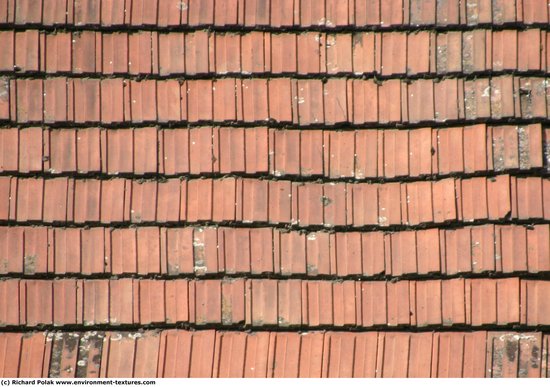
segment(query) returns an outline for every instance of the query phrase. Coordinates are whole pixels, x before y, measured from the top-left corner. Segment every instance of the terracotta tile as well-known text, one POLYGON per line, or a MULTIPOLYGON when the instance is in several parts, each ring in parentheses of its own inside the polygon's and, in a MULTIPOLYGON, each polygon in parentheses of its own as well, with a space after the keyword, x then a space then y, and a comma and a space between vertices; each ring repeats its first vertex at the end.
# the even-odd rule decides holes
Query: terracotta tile
POLYGON ((369 232, 367 233, 362 233, 361 237, 362 241, 362 259, 363 275, 371 276, 383 273, 386 271, 384 259, 385 253, 384 233, 380 232, 369 232))
MULTIPOLYGON (((161 342, 165 353, 160 353, 159 368, 158 377, 189 377, 192 345, 192 339, 193 333, 189 331, 179 330, 166 330, 161 333, 161 342)), ((201 343, 198 339, 196 344, 196 345, 201 343)))
POLYGON ((457 219, 457 206, 454 183, 455 183, 454 179, 444 179, 434 182, 432 185, 433 202, 434 218, 434 222, 438 223, 442 222, 451 221, 457 219))
POLYGON ((130 211, 131 183, 129 180, 119 179, 114 179, 110 180, 103 180, 101 186, 101 201, 100 206, 101 222, 104 223, 121 222, 129 220, 130 216, 130 211))
POLYGON ((166 282, 165 281, 166 323, 189 322, 189 289, 188 280, 184 279, 174 279, 166 282))
POLYGON ((304 0, 300 2, 300 25, 303 27, 322 25, 325 25, 326 21, 326 15, 325 4, 316 2, 313 0, 304 0))
MULTIPOLYGON (((441 306, 443 322, 444 325, 464 324, 467 322, 466 309, 466 302, 470 302, 470 300, 466 301, 465 294, 465 280, 458 278, 444 281, 441 282, 442 288, 442 300, 449 300, 449 302, 442 302, 442 306, 441 306)), ((468 315, 468 322, 470 318, 468 315)))
POLYGON ((152 60, 153 49, 152 46, 152 34, 148 31, 140 31, 134 33, 128 34, 128 69, 130 74, 138 75, 139 74, 151 74, 153 65, 152 60))
POLYGON ((398 80, 389 80, 382 83, 378 89, 379 111, 379 122, 384 123, 393 122, 402 120, 401 111, 401 82, 398 80))
POLYGON ((20 132, 18 128, 6 128, 0 132, 0 148, 1 152, 0 163, 0 171, 4 172, 7 171, 19 171, 19 136, 20 132))
POLYGON ((307 253, 306 250, 306 235, 293 232, 279 232, 275 231, 273 243, 276 247, 275 251, 279 250, 280 258, 280 268, 278 267, 275 269, 283 275, 306 274, 307 267, 306 262, 307 253))
POLYGON ((474 227, 471 230, 471 239, 472 245, 471 249, 472 261, 472 268, 474 272, 480 272, 495 271, 495 231, 494 226, 490 225, 484 225, 486 226, 474 227))
POLYGON ((76 123, 95 122, 100 121, 100 104, 99 93, 100 85, 99 80, 91 79, 72 79, 72 86, 74 89, 74 94, 75 104, 79 107, 74 109, 74 119, 76 123))
POLYGON ((166 231, 166 254, 168 275, 176 275, 182 273, 192 273, 194 265, 193 230, 192 228, 168 228, 166 231))
POLYGON ((14 227, 2 227, 0 230, 0 271, 2 274, 13 273, 23 273, 24 251, 24 228, 14 227))
POLYGON ((104 280, 85 280, 83 283, 83 303, 84 307, 83 312, 83 324, 86 326, 98 324, 107 324, 110 322, 109 317, 109 282, 104 280))
POLYGON ((236 199, 237 191, 237 185, 241 188, 241 182, 233 178, 226 178, 222 179, 217 179, 213 181, 213 200, 214 202, 212 212, 212 221, 234 221, 236 218, 236 212, 241 209, 238 206, 240 199, 236 199))
POLYGON ((506 273, 518 271, 528 271, 527 239, 526 230, 523 226, 509 225, 511 226, 496 226, 496 257, 501 260, 501 270, 506 273))
POLYGON ((15 279, 0 281, 0 288, 2 291, 1 295, 2 305, 0 308, 0 324, 3 326, 15 326, 26 323, 24 318, 22 322, 20 318, 20 313, 25 310, 25 299, 21 300, 20 293, 20 287, 25 285, 20 284, 20 280, 15 279))
POLYGON ((85 129, 78 129, 77 132, 76 142, 77 158, 76 162, 77 164, 77 171, 80 173, 95 172, 101 170, 101 155, 100 130, 95 128, 89 128, 85 129))
POLYGON ((360 124, 380 121, 381 122, 386 122, 393 116, 394 112, 389 113, 384 110, 386 108, 378 110, 379 101, 389 98, 388 86, 384 83, 384 87, 379 87, 374 81, 366 80, 352 80, 353 98, 353 124, 360 124))
POLYGON ((25 30, 27 31, 15 32, 15 45, 14 66, 8 70, 12 71, 16 68, 23 72, 34 72, 40 70, 39 57, 40 53, 39 48, 39 31, 35 30, 25 30))
POLYGON ((408 360, 410 348, 410 333, 402 332, 389 332, 385 334, 382 350, 383 355, 380 373, 381 373, 381 377, 406 377, 408 372, 408 360))
POLYGON ((538 350, 541 340, 540 334, 519 334, 504 332, 490 332, 488 335, 487 361, 489 365, 486 377, 540 377, 540 355, 538 350), (511 356, 500 357, 498 352, 506 349, 511 356))
POLYGON ((193 249, 194 263, 193 270, 196 275, 200 275, 219 272, 224 270, 219 266, 222 262, 219 256, 219 248, 218 233, 216 228, 211 227, 207 228, 195 228, 193 234, 193 249))
POLYGON ((497 320, 499 325, 507 325, 513 323, 520 323, 520 282, 519 278, 507 278, 505 279, 500 279, 496 280, 497 284, 497 320))
POLYGON ((321 326, 325 326, 334 324, 333 302, 332 287, 332 283, 327 281, 309 281, 305 284, 307 288, 302 290, 302 295, 307 298, 307 323, 310 327, 321 326))
POLYGON ((323 95, 324 103, 325 122, 328 124, 336 124, 350 121, 347 113, 352 111, 348 104, 347 99, 348 95, 346 87, 346 81, 342 79, 329 79, 324 85, 323 95))
POLYGON ((329 74, 347 73, 351 73, 353 69, 352 50, 352 34, 330 34, 326 36, 326 69, 329 74))
MULTIPOLYGON (((111 269, 113 274, 138 273, 138 261, 137 257, 138 241, 135 229, 114 229, 111 233, 111 247, 112 251, 111 262, 111 269)), ((140 241, 140 245, 144 243, 140 241)))
POLYGON ((463 229, 445 230, 445 272, 448 274, 454 274, 462 272, 472 272, 472 242, 469 228, 461 228, 463 229))
POLYGON ((548 241, 550 240, 549 235, 549 228, 545 225, 536 225, 531 229, 527 228, 527 242, 528 268, 529 272, 533 272, 548 271, 550 264, 549 260, 550 256, 550 247, 548 241))
POLYGON ((3 56, 0 60, 0 70, 10 72, 14 70, 15 57, 15 31, 1 31, 0 36, 4 44, 5 52, 9 54, 3 56))
POLYGON ((16 198, 13 198, 12 193, 16 192, 18 184, 17 178, 14 178, 6 176, 2 176, 0 179, 0 196, 3 200, 1 201, 2 205, 0 207, 0 218, 4 220, 12 219, 16 219, 16 208, 17 202, 16 198))
POLYGON ((526 287, 522 291, 526 291, 526 296, 527 302, 525 306, 526 310, 525 314, 522 318, 522 323, 530 326, 543 325, 548 324, 548 318, 545 312, 548 308, 548 298, 544 296, 548 290, 548 285, 546 282, 531 280, 524 280, 526 287))
POLYGON ((518 31, 508 30, 504 30, 500 31, 492 31, 492 67, 493 71, 498 71, 516 69, 518 65, 518 39, 518 31))
POLYGON ((383 144, 383 135, 376 130, 361 130, 355 132, 355 171, 353 175, 358 179, 366 177, 378 177, 378 161, 380 157, 378 153, 383 149, 379 150, 378 143, 383 144))
POLYGON ((141 182, 133 180, 131 190, 130 219, 133 223, 152 222, 156 221, 156 214, 158 191, 158 183, 155 181, 147 181, 141 182))
MULTIPOLYGON (((212 217, 212 194, 213 196, 212 180, 195 179, 193 180, 189 180, 187 184, 187 194, 186 192, 187 200, 186 205, 181 204, 181 212, 180 219, 185 219, 190 222, 203 221, 209 221, 212 217)), ((182 189, 182 201, 185 193, 182 189)))
POLYGON ((138 297, 136 293, 138 285, 137 280, 127 279, 123 279, 109 280, 109 321, 111 325, 130 324, 139 322, 134 316, 134 312, 133 308, 137 307, 139 300, 134 298, 138 297))
MULTIPOLYGON (((246 223, 257 222, 267 222, 269 218, 268 193, 269 191, 268 182, 254 179, 242 179, 242 204, 237 203, 237 219, 241 220, 246 223)), ((278 203, 274 203, 274 208, 278 203)))
POLYGON ((490 34, 486 37, 486 30, 476 30, 472 31, 466 31, 462 34, 463 70, 465 73, 469 73, 483 71, 489 68, 489 65, 486 61, 486 54, 487 50, 486 45, 487 39, 490 39, 490 34))
POLYGON ((472 326, 478 326, 498 323, 497 316, 497 283, 498 282, 486 279, 471 279, 466 281, 466 285, 469 289, 471 286, 472 322, 472 326))
POLYGON ((157 173, 157 157, 158 149, 157 144, 158 140, 157 129, 156 127, 151 127, 147 128, 140 128, 134 130, 133 140, 134 144, 133 173, 138 174, 157 173))
POLYGON ((271 50, 270 54, 271 58, 270 68, 272 73, 276 74, 289 73, 295 73, 297 69, 297 35, 292 33, 284 33, 280 34, 270 34, 270 42, 271 50))
POLYGON ((410 122, 433 121, 435 117, 434 110, 435 106, 427 101, 434 101, 434 93, 433 82, 430 80, 417 80, 408 85, 408 89, 409 97, 408 95, 409 120, 410 122))
POLYGON ((16 116, 13 112, 14 108, 10 104, 10 98, 12 98, 17 103, 15 99, 14 90, 10 90, 15 88, 16 85, 12 84, 10 89, 10 83, 7 78, 3 77, 4 78, 0 78, 0 119, 5 120, 10 120, 10 105, 12 109, 11 117, 13 118, 16 116), (10 95, 10 91, 12 91, 11 96, 10 95))
POLYGON ((298 326, 302 325, 302 311, 301 296, 300 296, 302 288, 301 280, 286 280, 284 281, 278 281, 278 325, 282 327, 298 326))
POLYGON ((43 199, 44 181, 41 179, 18 179, 16 184, 17 196, 16 206, 17 204, 16 215, 14 211, 12 216, 11 207, 10 210, 10 218, 15 219, 18 221, 38 221, 42 220, 43 210, 43 199))
MULTIPOLYGON (((485 144, 487 143, 487 134, 485 125, 475 125, 473 126, 467 126, 463 128, 463 142, 458 142, 463 144, 464 149, 472 151, 464 152, 464 172, 469 173, 479 171, 484 171, 488 169, 487 157, 492 158, 492 151, 488 152, 485 144)), ((460 141, 457 137, 456 141, 460 141)))
POLYGON ((180 219, 181 183, 180 179, 169 179, 163 182, 159 181, 157 195, 156 221, 164 223, 169 222, 178 222, 180 219), (178 211, 174 211, 175 208, 178 211))
MULTIPOLYGON (((298 80, 298 120, 301 125, 306 125, 323 123, 325 119, 325 113, 323 107, 323 102, 324 98, 320 98, 323 94, 323 86, 321 81, 311 80, 298 80)), ((340 102, 340 107, 344 113, 348 112, 340 100, 345 94, 340 93, 334 97, 334 103, 340 102)))
POLYGON ((441 81, 434 83, 434 95, 435 105, 434 114, 436 121, 443 122, 450 120, 455 120, 463 117, 463 105, 459 98, 463 97, 460 93, 460 86, 456 79, 445 79, 441 81))
POLYGON ((347 185, 344 183, 330 183, 323 185, 323 193, 322 202, 324 209, 324 219, 323 223, 326 227, 341 226, 351 224, 351 212, 352 214, 351 201, 347 201, 347 185), (348 221, 348 209, 349 208, 350 218, 348 221))
POLYGON ((80 241, 81 240, 80 252, 81 274, 89 274, 102 273, 111 270, 111 263, 110 259, 111 255, 110 234, 102 228, 81 229, 80 241))
POLYGON ((362 324, 366 327, 382 325, 386 325, 388 321, 387 296, 386 283, 382 281, 373 281, 369 282, 363 282, 361 287, 362 307, 362 324))
POLYGON ((523 22, 527 24, 536 23, 548 23, 548 9, 547 5, 542 2, 534 0, 523 0, 523 9, 522 7, 523 22))
MULTIPOLYGON (((435 35, 426 31, 422 31, 418 33, 407 34, 407 74, 411 75, 415 74, 428 73, 434 70, 430 67, 431 57, 436 55, 430 51, 430 42, 435 35)), ((420 2, 416 1, 417 8, 421 8, 420 2)), ((412 4, 411 9, 415 6, 412 4)), ((436 10, 434 6, 432 10, 436 10)), ((425 3, 429 5, 429 2, 425 3)))
POLYGON ((273 153, 270 157, 270 171, 276 176, 280 176, 288 174, 293 175, 300 175, 300 169, 301 133, 300 131, 288 130, 270 130, 271 141, 273 149, 273 153))
POLYGON ((40 324, 44 324, 48 325, 53 323, 53 282, 44 280, 27 280, 21 282, 20 286, 23 287, 26 297, 26 307, 25 311, 26 319, 26 325, 31 326, 36 326, 40 324))
POLYGON ((273 237, 271 228, 257 228, 249 230, 250 240, 250 259, 251 273, 256 274, 274 272, 273 249, 273 237))
POLYGON ((519 114, 515 105, 517 105, 517 99, 514 98, 514 88, 513 84, 514 80, 511 76, 502 76, 504 77, 492 78, 490 83, 491 97, 491 117, 496 118, 512 117, 519 114))
MULTIPOLYGON (((539 178, 533 177, 529 177, 525 178, 516 178, 517 186, 517 215, 519 219, 543 218, 543 205, 542 182, 539 178)), ((514 193, 512 193, 512 198, 514 197, 514 193)))
POLYGON ((16 110, 16 115, 12 114, 12 118, 18 122, 22 123, 40 121, 43 119, 43 85, 42 80, 36 79, 19 79, 16 81, 12 81, 12 87, 17 90, 16 106, 12 107, 16 110))
POLYGON ((404 16, 406 13, 408 19, 408 10, 404 13, 404 6, 408 7, 408 2, 404 2, 403 0, 390 0, 392 1, 381 3, 380 6, 380 25, 384 27, 391 26, 391 25, 408 24, 408 20, 406 21, 404 20, 404 16))
POLYGON ((501 175, 494 178, 490 178, 486 180, 489 210, 489 219, 500 219, 508 217, 512 210, 510 194, 510 179, 508 175, 501 175))
POLYGON ((404 274, 415 273, 417 272, 417 261, 416 248, 417 244, 415 231, 404 231, 390 235, 391 241, 391 268, 386 268, 391 270, 391 276, 400 276, 404 274))
POLYGON ((306 225, 323 224, 323 186, 320 184, 309 183, 301 184, 293 183, 293 187, 297 187, 297 195, 292 196, 293 203, 297 203, 297 213, 292 216, 300 225, 306 225))
POLYGON ((331 255, 330 235, 324 232, 308 233, 306 239, 306 267, 308 276, 313 276, 327 274, 332 274, 331 267, 332 263, 335 259, 335 257, 331 255))
POLYGON ((435 24, 436 18, 436 0, 424 1, 418 0, 414 0, 410 2, 410 23, 414 25, 431 25, 435 24))
POLYGON ((224 262, 225 272, 230 274, 239 273, 247 273, 251 272, 251 254, 250 231, 249 229, 232 228, 224 228, 220 230, 220 238, 223 242, 224 253, 224 262))
POLYGON ((134 155, 134 134, 135 130, 121 129, 116 130, 109 130, 106 132, 107 136, 107 152, 106 156, 107 166, 107 172, 110 174, 129 173, 133 173, 134 155))
MULTIPOLYGON (((521 118, 545 117, 547 114, 546 93, 545 91, 544 80, 536 78, 522 78, 518 81, 520 82, 519 93, 521 108, 521 118)), ((517 111, 515 115, 518 115, 517 111)))
POLYGON ((97 48, 96 44, 101 38, 101 34, 91 31, 83 31, 77 34, 73 32, 72 39, 72 73, 94 73, 100 69, 96 67, 96 63, 100 60, 99 56, 101 47, 97 48))
MULTIPOLYGON (((266 121, 272 117, 271 108, 272 104, 268 98, 268 84, 266 80, 260 79, 242 79, 242 94, 243 120, 246 122, 251 122, 266 121)), ((279 95, 280 98, 284 101, 284 95, 279 95)), ((288 100, 284 103, 287 104, 288 100)))
POLYGON ((243 11, 244 0, 233 0, 218 4, 214 7, 214 24, 219 26, 230 25, 235 25, 242 22, 243 17, 242 15, 243 11))
MULTIPOLYGON (((271 63, 270 63, 268 55, 269 53, 264 40, 264 36, 266 33, 259 31, 252 31, 248 33, 241 35, 241 69, 244 74, 262 73, 269 71, 271 63), (265 55, 258 55, 259 52, 263 52, 265 55)), ((265 39, 269 39, 266 35, 265 39)), ((217 4, 216 8, 218 8, 217 4)), ((243 1, 245 0, 238 0, 243 1)))
POLYGON ((102 33, 102 72, 106 74, 121 74, 129 72, 129 53, 128 49, 129 43, 129 36, 132 36, 133 48, 135 36, 124 33, 116 33, 102 33))
MULTIPOLYGON (((295 105, 300 103, 300 99, 297 102, 292 100, 294 93, 291 89, 293 87, 289 79, 281 78, 276 79, 270 79, 268 85, 268 90, 265 90, 265 82, 258 80, 252 80, 247 83, 243 81, 243 103, 245 107, 245 115, 244 113, 245 120, 262 121, 268 118, 280 122, 293 122, 299 119, 296 115, 296 110, 295 105), (266 99, 267 91, 269 94, 269 100, 266 99), (252 108, 252 112, 246 110, 252 108), (266 112, 269 108, 269 113, 266 112)), ((320 86, 317 91, 320 97, 320 86)))
POLYGON ((384 177, 391 178, 398 176, 407 176, 409 173, 409 167, 408 163, 409 159, 409 131, 405 130, 388 130, 384 132, 384 177))
POLYGON ((34 127, 30 128, 19 129, 19 172, 38 172, 43 170, 43 137, 44 136, 43 129, 39 127, 34 127))
POLYGON ((324 49, 325 35, 317 32, 304 32, 297 35, 297 70, 298 74, 317 74, 326 71, 326 62, 325 58, 326 54, 326 50, 324 49))
POLYGON ((407 58, 406 54, 407 40, 407 35, 404 33, 398 32, 382 33, 382 47, 381 52, 382 64, 381 75, 406 74, 407 72, 407 58))
POLYGON ((420 273, 438 272, 441 270, 440 261, 440 249, 439 232, 435 229, 431 229, 427 230, 421 230, 416 232, 416 248, 418 271, 420 273))
POLYGON ((417 281, 415 284, 415 291, 416 309, 415 311, 416 325, 420 327, 431 325, 440 325, 442 322, 442 312, 441 308, 442 298, 441 280, 429 280, 427 281, 417 281))
POLYGON ((356 226, 370 225, 377 224, 379 220, 378 200, 379 201, 378 185, 368 184, 353 184, 355 185, 350 185, 353 205, 353 225, 356 226))
POLYGON ((378 224, 382 226, 386 226, 400 224, 402 223, 401 202, 400 192, 401 184, 399 183, 387 183, 378 185, 378 224))
POLYGON ((465 221, 472 221, 480 219, 486 219, 488 216, 488 203, 487 184, 485 178, 473 178, 460 181, 461 187, 461 197, 462 211, 461 218, 465 221))
POLYGON ((248 283, 251 288, 252 301, 246 305, 251 309, 249 313, 251 317, 251 320, 246 323, 255 326, 274 325, 278 325, 277 313, 278 315, 277 307, 278 303, 277 280, 249 280, 248 283))
POLYGON ((45 372, 46 354, 47 349, 46 342, 46 334, 33 334, 35 335, 23 336, 21 342, 21 355, 22 353, 19 369, 19 377, 48 377, 47 372, 45 372))
POLYGON ((357 232, 352 232, 348 233, 337 233, 335 239, 337 276, 361 275, 364 271, 362 267, 363 260, 362 253, 362 234, 357 232))

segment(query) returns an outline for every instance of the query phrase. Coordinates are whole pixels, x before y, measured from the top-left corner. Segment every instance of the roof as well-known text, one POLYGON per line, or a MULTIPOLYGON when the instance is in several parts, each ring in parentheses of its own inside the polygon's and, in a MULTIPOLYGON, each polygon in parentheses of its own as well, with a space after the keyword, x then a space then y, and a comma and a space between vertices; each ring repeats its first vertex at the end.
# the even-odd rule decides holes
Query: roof
POLYGON ((544 0, 322 0, 160 0, 92 1, 0 0, 0 373, 3 377, 548 377, 550 310, 550 220, 549 139, 550 5, 544 0))

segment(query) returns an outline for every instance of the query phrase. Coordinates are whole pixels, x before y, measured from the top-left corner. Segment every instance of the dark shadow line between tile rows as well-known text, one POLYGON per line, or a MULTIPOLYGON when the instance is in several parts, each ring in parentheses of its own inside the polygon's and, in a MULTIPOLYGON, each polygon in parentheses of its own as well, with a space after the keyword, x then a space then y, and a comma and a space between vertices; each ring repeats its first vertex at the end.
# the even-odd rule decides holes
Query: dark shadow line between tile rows
POLYGON ((139 274, 135 273, 115 274, 107 273, 90 275, 75 273, 58 274, 54 273, 22 274, 16 273, 0 274, 0 281, 7 280, 39 280, 43 281, 66 280, 115 280, 124 279, 170 281, 175 280, 203 281, 216 280, 230 283, 236 280, 277 280, 281 281, 296 280, 311 282, 323 282, 340 283, 345 281, 364 282, 387 282, 396 283, 402 281, 424 282, 435 280, 446 281, 456 279, 482 279, 493 280, 517 278, 521 280, 536 280, 542 282, 550 282, 550 270, 537 273, 522 271, 508 272, 486 271, 477 273, 469 272, 462 272, 454 274, 447 274, 439 272, 432 272, 425 274, 414 273, 398 275, 336 275, 282 274, 265 272, 260 274, 244 273, 227 273, 223 272, 204 274, 195 274, 185 273, 172 275, 168 274, 139 274))
POLYGON ((431 31, 443 32, 466 31, 472 31, 482 29, 488 29, 497 31, 506 30, 523 30, 531 28, 535 28, 548 31, 550 27, 548 23, 540 22, 526 23, 520 22, 461 24, 453 24, 443 25, 434 23, 430 24, 410 24, 376 25, 349 25, 327 27, 322 25, 298 26, 279 26, 263 25, 247 26, 243 24, 219 25, 205 23, 194 26, 188 25, 177 25, 167 26, 135 24, 121 24, 112 26, 97 24, 84 24, 80 25, 64 23, 49 25, 33 22, 26 22, 22 24, 0 22, 0 31, 5 30, 15 31, 36 30, 50 32, 87 31, 110 32, 129 31, 133 32, 144 31, 164 33, 175 32, 189 32, 202 31, 232 33, 245 33, 255 31, 277 33, 284 33, 293 32, 297 33, 308 32, 340 33, 367 32, 408 32, 431 31))
POLYGON ((353 333, 372 332, 401 332, 405 333, 446 332, 474 332, 485 331, 531 333, 537 332, 550 333, 550 325, 542 325, 532 326, 517 324, 498 325, 490 324, 475 326, 461 324, 451 325, 430 325, 421 327, 409 325, 399 325, 395 326, 381 325, 372 327, 340 326, 329 325, 309 326, 305 325, 282 327, 274 325, 258 326, 239 324, 224 325, 220 324, 207 324, 203 325, 183 323, 155 323, 153 324, 138 324, 110 325, 106 324, 90 325, 71 325, 59 326, 51 324, 45 324, 34 326, 6 326, 0 327, 0 333, 29 333, 33 332, 56 333, 71 332, 75 333, 92 331, 109 332, 158 332, 176 329, 191 331, 215 330, 221 332, 242 332, 246 333, 263 332, 290 332, 301 333, 324 332, 349 332, 353 333))
POLYGON ((343 232, 380 231, 389 234, 401 231, 407 231, 435 229, 444 230, 453 230, 470 226, 495 225, 512 225, 523 226, 529 229, 537 225, 550 225, 550 219, 533 218, 527 219, 512 219, 508 218, 496 220, 483 219, 468 221, 457 220, 437 223, 423 223, 416 225, 399 225, 381 226, 377 225, 359 226, 337 226, 315 225, 301 226, 297 224, 282 223, 228 221, 215 222, 211 221, 203 221, 191 222, 187 221, 169 222, 149 222, 133 223, 129 221, 121 222, 101 223, 100 221, 79 223, 71 222, 57 222, 0 220, 0 227, 21 226, 41 226, 48 227, 81 228, 99 227, 113 229, 124 229, 156 226, 169 229, 174 228, 193 227, 197 228, 224 227, 252 229, 265 228, 275 228, 288 231, 309 232, 343 232))
POLYGON ((330 79, 363 80, 372 80, 379 82, 390 80, 400 80, 404 81, 427 80, 441 81, 448 79, 456 79, 468 81, 479 79, 488 79, 505 76, 526 77, 536 77, 541 78, 550 76, 550 72, 543 70, 519 70, 491 70, 468 72, 462 72, 398 74, 383 75, 375 72, 363 73, 348 72, 328 73, 318 73, 300 74, 296 72, 276 73, 269 72, 249 73, 236 72, 220 73, 215 72, 196 74, 174 73, 166 75, 156 74, 133 74, 127 73, 107 74, 99 72, 78 73, 68 72, 58 72, 32 71, 24 72, 0 70, 0 76, 5 80, 30 79, 39 79, 43 80, 59 78, 70 79, 119 79, 133 81, 156 80, 177 80, 181 82, 188 80, 212 80, 235 79, 239 80, 262 79, 320 80, 324 82, 330 79))
POLYGON ((142 174, 130 173, 120 173, 92 172, 83 173, 73 172, 52 173, 47 171, 37 172, 0 171, 0 177, 7 177, 50 180, 61 178, 67 178, 71 180, 92 180, 107 181, 121 179, 135 181, 139 183, 156 181, 160 184, 166 183, 168 179, 178 179, 182 181, 205 180, 222 180, 230 178, 241 179, 254 179, 264 181, 300 183, 316 183, 320 184, 341 183, 347 183, 351 185, 360 184, 378 184, 397 183, 434 182, 449 179, 463 180, 479 177, 493 179, 499 176, 507 176, 520 178, 531 177, 550 178, 550 165, 544 159, 546 166, 526 169, 514 168, 499 170, 494 170, 470 172, 456 172, 439 174, 435 173, 416 176, 372 177, 355 178, 351 177, 332 177, 325 175, 306 176, 302 175, 278 175, 269 172, 263 173, 241 173, 231 172, 227 173, 215 172, 202 172, 198 174, 186 173, 180 173, 171 175, 160 173, 146 173, 142 174))
POLYGON ((89 121, 80 123, 67 121, 46 123, 42 120, 38 121, 20 122, 0 118, 0 130, 16 127, 20 129, 38 127, 56 129, 83 129, 88 128, 123 129, 146 128, 155 127, 159 129, 171 129, 208 127, 222 127, 251 128, 264 127, 276 129, 301 130, 317 130, 322 129, 340 131, 364 129, 419 129, 429 127, 433 129, 448 128, 459 126, 470 126, 478 124, 485 124, 491 126, 499 126, 508 125, 519 126, 535 124, 541 124, 545 126, 550 126, 550 116, 546 117, 520 118, 511 117, 505 118, 492 118, 486 117, 467 119, 468 118, 439 121, 432 120, 415 122, 398 121, 385 123, 376 122, 357 124, 351 122, 308 124, 301 124, 289 122, 278 122, 272 119, 261 121, 235 121, 231 120, 225 121, 203 120, 191 122, 185 120, 161 122, 157 120, 150 121, 134 122, 129 121, 111 124, 98 121, 89 121))

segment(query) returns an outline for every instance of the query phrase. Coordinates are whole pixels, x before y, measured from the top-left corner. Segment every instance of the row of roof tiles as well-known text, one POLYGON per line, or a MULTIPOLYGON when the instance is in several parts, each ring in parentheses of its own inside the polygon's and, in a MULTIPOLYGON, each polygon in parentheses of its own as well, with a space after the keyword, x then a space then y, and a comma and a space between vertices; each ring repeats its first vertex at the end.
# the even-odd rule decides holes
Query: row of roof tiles
POLYGON ((484 278, 470 279, 375 281, 341 281, 285 279, 215 279, 193 280, 181 279, 161 280, 128 278, 83 280, 76 279, 38 280, 7 279, 0 282, 0 326, 83 325, 87 326, 108 325, 136 325, 188 323, 195 325, 218 325, 250 327, 338 327, 413 326, 417 327, 466 325, 475 327, 495 325, 550 326, 548 293, 550 289, 550 282, 515 278, 495 279, 484 278))
POLYGON ((128 0, 124 2, 112 1, 79 0, 59 1, 44 7, 41 0, 1 0, 0 5, 0 24, 30 24, 57 25, 148 26, 197 26, 214 25, 224 27, 238 25, 253 27, 267 26, 276 27, 310 26, 331 28, 347 26, 378 26, 459 25, 518 23, 531 24, 549 22, 549 7, 546 0, 448 0, 444 2, 433 0, 387 0, 383 1, 337 0, 318 1, 314 0, 188 0, 184 2, 177 0, 128 0))
POLYGON ((209 179, 147 181, 118 178, 109 180, 58 178, 49 179, 0 176, 0 220, 5 221, 84 224, 129 222, 133 223, 208 222, 230 222, 284 224, 295 224, 301 226, 381 226, 439 224, 446 222, 517 219, 521 220, 550 219, 550 179, 537 177, 515 177, 500 175, 493 178, 478 177, 466 179, 447 178, 437 181, 424 181, 409 183, 396 182, 379 184, 357 183, 302 183, 241 178, 209 179))
POLYGON ((302 232, 268 228, 191 227, 181 228, 167 228, 149 227, 111 229, 99 227, 87 228, 0 227, 0 274, 23 275, 47 274, 64 275, 162 275, 166 276, 193 275, 197 276, 226 274, 253 275, 365 277, 439 274, 446 275, 477 273, 537 273, 550 271, 550 238, 549 225, 522 226, 510 225, 485 225, 444 230, 432 229, 389 233, 377 232, 302 232))
POLYGON ((287 78, 263 79, 174 80, 159 81, 155 80, 132 81, 121 79, 76 79, 61 77, 43 79, 16 79, 0 78, 0 120, 9 120, 19 123, 41 122, 50 123, 102 123, 106 124, 183 121, 192 123, 208 121, 221 122, 276 122, 309 125, 355 123, 353 124, 404 122, 414 123, 434 121, 517 118, 546 118, 548 114, 548 79, 541 77, 522 78, 511 75, 468 80, 463 78, 404 80, 395 79, 385 81, 333 78, 326 80, 298 80, 287 78))
POLYGON ((346 332, 256 332, 252 333, 206 330, 202 331, 165 330, 141 332, 109 332, 95 331, 83 333, 41 332, 28 334, 14 333, 0 333, 0 376, 5 377, 274 377, 548 377, 548 337, 540 333, 490 332, 439 332, 435 333, 379 332, 356 333, 346 332))
POLYGON ((89 31, 48 33, 31 30, 16 32, 12 30, 0 31, 0 39, 5 47, 0 62, 0 72, 33 72, 87 74, 155 74, 163 76, 178 74, 188 75, 214 73, 219 74, 235 73, 252 74, 313 74, 370 73, 384 76, 428 74, 469 73, 489 71, 547 71, 550 67, 550 53, 547 49, 549 38, 547 31, 537 29, 496 31, 481 29, 480 30, 437 33, 432 31, 375 33, 369 32, 329 34, 316 32, 286 33, 253 32, 242 34, 211 33, 207 31, 159 33, 151 31, 111 33, 89 31))
POLYGON ((467 127, 387 130, 368 129, 344 131, 326 130, 282 130, 265 128, 205 127, 166 129, 155 128, 115 129, 84 128, 80 129, 8 128, 0 129, 0 172, 40 173, 55 174, 63 173, 96 174, 132 174, 136 175, 159 174, 166 176, 212 174, 266 174, 274 176, 316 176, 334 179, 343 178, 378 178, 413 177, 511 170, 524 170, 548 167, 547 152, 550 131, 539 124, 520 126, 488 126, 481 124, 467 127))

